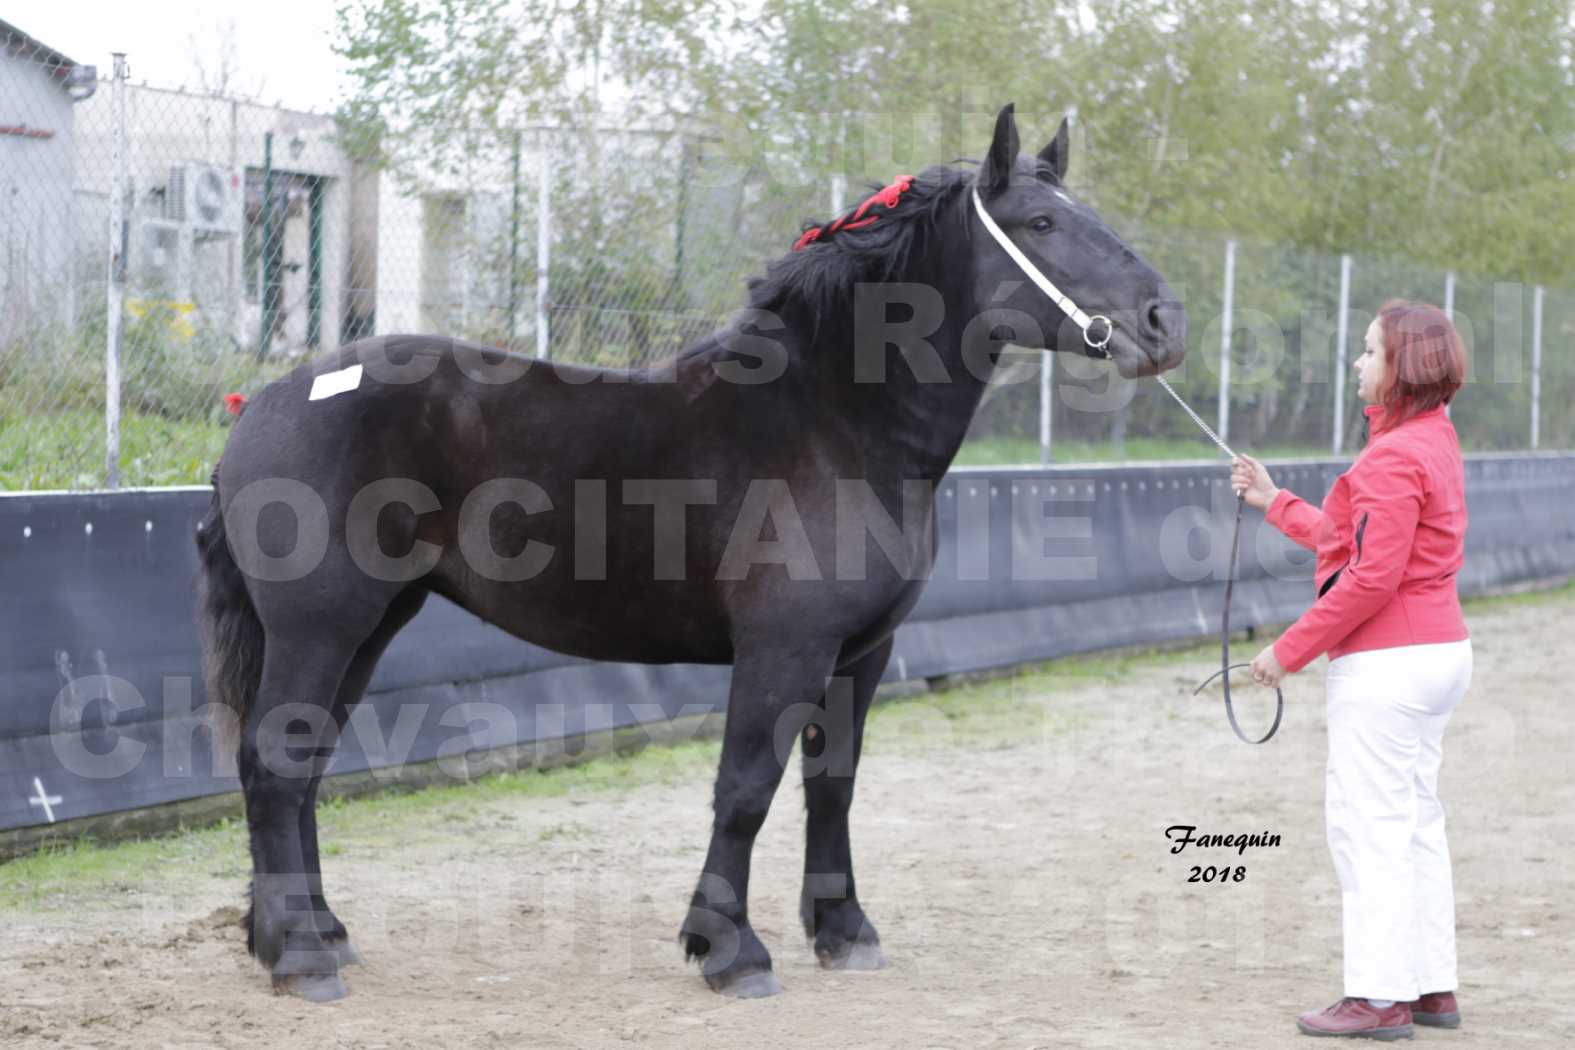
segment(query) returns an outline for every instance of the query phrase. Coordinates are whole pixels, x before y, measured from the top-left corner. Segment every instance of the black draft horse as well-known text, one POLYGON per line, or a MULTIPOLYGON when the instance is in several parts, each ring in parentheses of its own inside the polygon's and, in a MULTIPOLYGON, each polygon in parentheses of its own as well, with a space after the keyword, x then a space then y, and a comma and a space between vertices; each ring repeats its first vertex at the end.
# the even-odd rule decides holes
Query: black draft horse
POLYGON ((807 827, 802 923, 827 967, 874 968, 885 960, 856 894, 847 825, 865 715, 900 624, 916 602, 934 561, 933 489, 950 467, 1004 344, 1089 353, 1074 308, 1112 319, 1104 355, 1129 379, 1175 367, 1184 355, 1186 315, 1161 277, 1063 186, 1068 157, 1067 123, 1036 157, 1020 153, 1013 108, 1004 108, 978 169, 937 166, 888 187, 838 222, 811 233, 750 285, 749 306, 721 329, 651 369, 607 370, 551 364, 445 337, 376 337, 327 354, 261 390, 232 429, 199 538, 199 604, 210 700, 239 737, 238 756, 254 869, 248 946, 280 989, 320 1002, 346 994, 338 970, 358 957, 322 894, 314 803, 327 757, 388 643, 434 591, 524 640, 574 656, 608 661, 732 663, 709 852, 679 938, 712 989, 747 997, 781 990, 747 913, 751 849, 785 769, 778 729, 804 750, 807 827), (1076 305, 1065 312, 1033 284, 983 222, 977 207, 1076 305), (850 705, 846 717, 825 717, 833 700, 850 705), (867 554, 872 533, 885 557, 867 554))

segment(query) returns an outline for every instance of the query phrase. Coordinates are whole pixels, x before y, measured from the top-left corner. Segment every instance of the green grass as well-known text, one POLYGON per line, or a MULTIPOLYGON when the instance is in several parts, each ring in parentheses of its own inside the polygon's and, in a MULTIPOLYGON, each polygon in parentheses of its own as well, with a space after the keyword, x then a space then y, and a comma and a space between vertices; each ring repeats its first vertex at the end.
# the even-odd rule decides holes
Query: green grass
MULTIPOLYGON (((101 406, 26 415, 0 408, 0 490, 85 489, 103 487, 105 430, 101 406)), ((163 415, 127 411, 122 418, 121 485, 130 486, 205 484, 228 436, 227 421, 214 410, 206 418, 176 419, 163 415)), ((1195 439, 1129 438, 1121 450, 1112 441, 1056 441, 1052 464, 1107 464, 1216 459, 1220 453, 1201 437, 1195 439)), ((995 437, 967 441, 954 461, 957 466, 1024 466, 1040 464, 1040 450, 1036 439, 995 437)), ((1326 446, 1273 445, 1253 446, 1250 453, 1262 459, 1329 457, 1326 446)), ((257 383, 236 382, 235 389, 254 389, 257 383)))
MULTIPOLYGON (((101 410, 78 409, 28 416, 0 414, 0 490, 94 489, 104 484, 105 426, 101 410)), ((121 417, 121 486, 154 486, 205 484, 225 444, 229 426, 221 421, 172 420, 159 415, 130 412, 121 417)), ((1198 442, 1152 439, 1129 439, 1124 461, 1111 443, 1063 442, 1055 446, 1055 463, 1106 463, 1211 458, 1210 448, 1198 442)), ((1034 441, 999 438, 965 443, 956 460, 958 466, 1038 465, 1039 449, 1034 441)), ((1265 458, 1320 455, 1317 449, 1268 447, 1254 451, 1265 458)))
MULTIPOLYGON (((79 409, 24 417, 13 414, 0 415, 0 490, 84 489, 103 487, 106 437, 103 413, 79 409)), ((222 423, 172 420, 162 416, 128 413, 121 418, 121 486, 162 486, 206 483, 225 443, 229 428, 222 423)))
MULTIPOLYGON (((920 729, 931 746, 1003 747, 1021 745, 1027 727, 1055 734, 1075 734, 1083 723, 1081 716, 1052 703, 1055 693, 1095 680, 1116 685, 1140 670, 1160 665, 1204 664, 1218 657, 1214 642, 1201 642, 1180 647, 1125 650, 1070 657, 1028 667, 1005 675, 877 705, 870 714, 870 753, 911 748, 920 729), (944 724, 944 735, 926 731, 944 724)), ((396 848, 414 836, 465 826, 487 802, 623 791, 655 783, 704 783, 713 776, 721 743, 713 738, 596 757, 579 765, 488 775, 466 784, 432 787, 408 793, 326 801, 318 809, 329 856, 350 847, 396 848)), ((86 840, 52 844, 0 866, 0 911, 69 906, 83 893, 100 894, 169 887, 193 876, 244 879, 249 869, 244 824, 234 818, 212 826, 147 839, 101 844, 86 840)), ((1575 579, 1549 589, 1465 601, 1468 615, 1510 606, 1575 603, 1575 579)), ((541 832, 538 839, 572 838, 584 833, 577 825, 560 824, 541 832)))
MULTIPOLYGON (((1056 441, 1052 448, 1054 464, 1110 463, 1210 459, 1222 454, 1201 436, 1197 440, 1153 438, 1129 438, 1125 443, 1124 455, 1113 442, 1056 441)), ((964 442, 954 463, 959 466, 994 466, 1039 465, 1040 451, 1037 439, 1015 438, 988 438, 964 442)), ((1325 446, 1285 445, 1267 445, 1252 448, 1249 453, 1260 459, 1326 457, 1330 454, 1325 446)))
POLYGON ((1508 594, 1465 599, 1462 604, 1467 612, 1486 612, 1497 608, 1554 604, 1575 599, 1575 578, 1551 587, 1545 587, 1508 594))
POLYGON ((51 843, 30 854, 0 866, 0 911, 28 909, 53 902, 66 907, 74 896, 84 893, 99 895, 141 888, 158 882, 176 867, 193 874, 205 872, 214 876, 245 878, 250 870, 245 858, 246 829, 239 819, 231 819, 202 829, 185 829, 159 837, 107 844, 84 840, 51 843))
MULTIPOLYGON (((170 311, 155 309, 128 318, 122 339, 120 483, 125 486, 156 486, 205 483, 225 441, 227 421, 221 398, 231 390, 251 394, 301 362, 285 356, 260 362, 215 333, 185 329, 170 311)), ((104 343, 102 319, 68 331, 44 329, 0 345, 0 490, 79 489, 101 488, 105 484, 104 343)))

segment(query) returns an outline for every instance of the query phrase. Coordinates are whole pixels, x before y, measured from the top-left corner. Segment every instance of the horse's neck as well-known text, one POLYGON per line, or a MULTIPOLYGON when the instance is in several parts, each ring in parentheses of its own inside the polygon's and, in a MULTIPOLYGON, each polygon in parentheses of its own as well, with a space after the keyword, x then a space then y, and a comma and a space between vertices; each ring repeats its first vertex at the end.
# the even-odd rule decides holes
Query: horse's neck
POLYGON ((900 454, 904 475, 937 481, 949 470, 981 401, 985 385, 960 367, 960 362, 946 361, 950 379, 943 383, 920 383, 906 363, 899 358, 892 361, 893 367, 883 390, 887 397, 870 399, 879 408, 872 417, 871 439, 891 446, 900 454))
MULTIPOLYGON (((945 304, 945 316, 940 327, 926 338, 945 372, 944 381, 921 381, 935 378, 931 367, 909 359, 894 347, 886 347, 873 355, 886 363, 883 382, 849 383, 852 367, 840 369, 838 378, 855 427, 864 433, 866 447, 888 449, 901 465, 902 476, 938 482, 949 469, 983 397, 989 376, 977 377, 964 365, 961 342, 967 311, 960 289, 945 304)), ((943 289, 958 287, 954 280, 942 280, 938 275, 913 272, 900 279, 943 289)), ((848 331, 852 331, 852 318, 847 318, 848 331)))

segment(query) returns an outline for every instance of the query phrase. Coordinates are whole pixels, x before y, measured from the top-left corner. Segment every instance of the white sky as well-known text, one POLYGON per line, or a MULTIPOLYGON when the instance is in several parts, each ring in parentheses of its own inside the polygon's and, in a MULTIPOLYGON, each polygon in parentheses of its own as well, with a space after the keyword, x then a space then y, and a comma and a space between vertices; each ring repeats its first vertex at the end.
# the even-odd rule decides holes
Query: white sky
POLYGON ((212 80, 219 68, 220 43, 233 22, 235 82, 240 94, 295 109, 330 112, 340 97, 340 61, 329 49, 335 26, 333 0, 267 0, 242 4, 229 0, 156 0, 154 4, 129 3, 124 0, 68 0, 64 2, 17 4, 0 2, 0 18, 75 61, 96 66, 102 78, 112 71, 111 51, 127 52, 132 82, 164 87, 198 87, 198 53, 212 80))

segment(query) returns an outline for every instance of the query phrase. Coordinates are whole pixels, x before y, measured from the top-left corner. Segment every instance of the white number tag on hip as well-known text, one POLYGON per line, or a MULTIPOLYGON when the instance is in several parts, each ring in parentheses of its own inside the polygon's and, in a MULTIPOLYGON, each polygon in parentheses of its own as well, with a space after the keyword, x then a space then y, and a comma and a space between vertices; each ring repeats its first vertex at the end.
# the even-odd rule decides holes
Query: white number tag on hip
POLYGON ((322 374, 315 377, 309 396, 309 400, 321 400, 343 393, 355 390, 359 385, 363 372, 363 367, 360 363, 341 370, 322 374))

